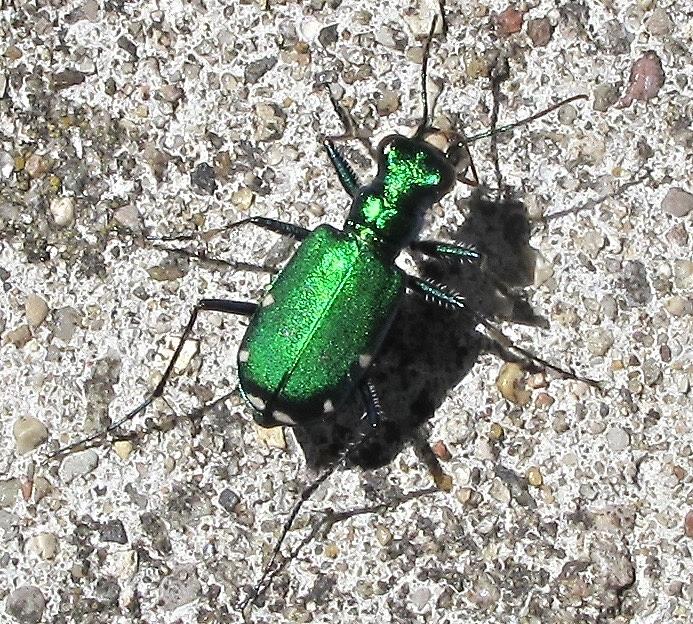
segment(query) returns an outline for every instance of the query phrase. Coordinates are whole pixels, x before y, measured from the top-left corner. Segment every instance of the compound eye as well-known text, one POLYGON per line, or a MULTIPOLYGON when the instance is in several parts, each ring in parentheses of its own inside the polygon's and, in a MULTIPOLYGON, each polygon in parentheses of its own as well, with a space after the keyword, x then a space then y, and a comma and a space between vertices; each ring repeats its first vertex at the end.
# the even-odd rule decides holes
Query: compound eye
POLYGON ((387 155, 392 147, 398 140, 402 138, 400 135, 395 134, 389 135, 382 139, 378 145, 377 153, 387 155))

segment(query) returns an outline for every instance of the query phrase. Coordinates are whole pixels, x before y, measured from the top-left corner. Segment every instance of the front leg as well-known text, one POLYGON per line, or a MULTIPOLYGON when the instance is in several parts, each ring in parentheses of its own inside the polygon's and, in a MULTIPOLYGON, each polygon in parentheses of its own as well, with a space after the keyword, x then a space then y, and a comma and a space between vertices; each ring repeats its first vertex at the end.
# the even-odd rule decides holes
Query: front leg
POLYGON ((422 296, 427 300, 446 308, 459 310, 470 316, 476 323, 482 325, 486 331, 486 335, 509 354, 518 354, 521 359, 531 362, 538 366, 552 370, 564 377, 585 382, 600 389, 598 381, 578 376, 572 369, 565 369, 552 364, 529 351, 516 345, 480 313, 470 308, 466 303, 462 295, 451 289, 431 281, 413 276, 407 275, 407 287, 412 291, 422 296))
POLYGON ((472 263, 479 263, 483 257, 481 253, 474 249, 440 241, 432 240, 415 240, 410 245, 410 249, 417 251, 428 256, 446 260, 460 260, 472 263))

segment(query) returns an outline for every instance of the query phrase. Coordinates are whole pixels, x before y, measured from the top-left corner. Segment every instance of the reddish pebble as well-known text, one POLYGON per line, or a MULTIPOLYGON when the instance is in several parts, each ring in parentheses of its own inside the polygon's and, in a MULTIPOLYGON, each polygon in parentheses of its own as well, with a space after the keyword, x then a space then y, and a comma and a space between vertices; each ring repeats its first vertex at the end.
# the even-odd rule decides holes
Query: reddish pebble
POLYGON ((685 518, 684 529, 686 537, 693 538, 693 509, 687 513, 685 518))
POLYGON ((451 458, 451 454, 444 442, 441 439, 432 445, 432 450, 435 455, 440 459, 444 461, 449 461, 451 458))
POLYGON ((664 83, 664 74, 661 61, 655 51, 649 50, 633 64, 630 75, 630 83, 625 95, 619 101, 616 106, 620 108, 629 107, 634 100, 646 101, 656 96, 664 83))
POLYGON ((496 26, 499 34, 506 37, 520 31, 522 27, 524 12, 518 10, 512 7, 509 7, 495 17, 496 26))
POLYGON ((527 26, 527 33, 534 45, 538 47, 545 46, 549 43, 553 30, 553 28, 550 22, 547 18, 543 18, 539 19, 529 20, 527 26))

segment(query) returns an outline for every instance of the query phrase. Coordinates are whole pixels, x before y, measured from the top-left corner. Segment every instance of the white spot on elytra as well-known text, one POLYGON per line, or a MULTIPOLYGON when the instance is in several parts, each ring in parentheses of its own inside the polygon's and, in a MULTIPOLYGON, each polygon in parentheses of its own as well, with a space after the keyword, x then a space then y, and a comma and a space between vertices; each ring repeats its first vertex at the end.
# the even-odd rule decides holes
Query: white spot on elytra
POLYGON ((253 395, 247 394, 247 398, 251 405, 259 411, 263 411, 265 408, 265 404, 264 400, 259 397, 253 395))
POLYGON ((334 410, 334 406, 331 400, 327 399, 324 403, 323 407, 323 411, 326 413, 333 412, 334 410))
POLYGON ((249 357, 249 352, 246 350, 240 350, 238 353, 238 361, 242 363, 244 363, 248 361, 249 357))
POLYGON ((263 307, 267 307, 271 306, 274 302, 275 301, 271 293, 270 293, 263 299, 262 304, 263 307))
POLYGON ((292 426, 296 424, 296 421, 287 414, 279 410, 275 410, 272 415, 275 420, 284 424, 292 426))
POLYGON ((359 366, 364 369, 368 368, 370 365, 372 361, 372 356, 369 354, 361 354, 359 357, 359 366))

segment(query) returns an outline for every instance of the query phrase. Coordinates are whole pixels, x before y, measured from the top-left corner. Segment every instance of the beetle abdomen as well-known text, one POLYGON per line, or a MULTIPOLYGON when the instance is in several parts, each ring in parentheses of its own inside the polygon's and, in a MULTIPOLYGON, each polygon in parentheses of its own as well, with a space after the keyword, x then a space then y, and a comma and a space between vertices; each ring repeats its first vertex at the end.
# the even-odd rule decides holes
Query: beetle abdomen
POLYGON ((404 281, 400 270, 376 256, 370 246, 353 234, 338 231, 329 226, 320 226, 305 239, 291 260, 275 280, 249 325, 239 350, 239 377, 242 391, 249 403, 261 414, 263 424, 290 424, 303 423, 336 410, 351 392, 368 367, 392 320, 404 290, 404 281))

